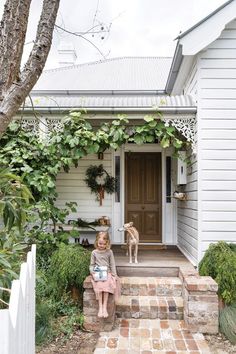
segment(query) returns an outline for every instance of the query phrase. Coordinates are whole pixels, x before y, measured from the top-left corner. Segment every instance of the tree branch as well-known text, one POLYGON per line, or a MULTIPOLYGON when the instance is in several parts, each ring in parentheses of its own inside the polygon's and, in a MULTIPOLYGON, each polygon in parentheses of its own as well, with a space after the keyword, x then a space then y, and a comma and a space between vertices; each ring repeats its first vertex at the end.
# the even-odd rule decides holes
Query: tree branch
MULTIPOLYGON (((4 95, 2 102, 0 100, 0 136, 4 132, 22 103, 37 81, 41 74, 46 62, 51 45, 53 30, 59 6, 60 0, 44 0, 36 37, 33 48, 18 81, 17 82, 13 82, 4 95)), ((28 1, 30 0, 23 0, 28 1)))
POLYGON ((0 100, 3 99, 4 94, 14 81, 18 80, 23 49, 27 27, 30 6, 31 0, 26 0, 22 1, 16 0, 7 0, 4 7, 4 11, 0 27, 0 61, 1 75, 0 96, 0 100))

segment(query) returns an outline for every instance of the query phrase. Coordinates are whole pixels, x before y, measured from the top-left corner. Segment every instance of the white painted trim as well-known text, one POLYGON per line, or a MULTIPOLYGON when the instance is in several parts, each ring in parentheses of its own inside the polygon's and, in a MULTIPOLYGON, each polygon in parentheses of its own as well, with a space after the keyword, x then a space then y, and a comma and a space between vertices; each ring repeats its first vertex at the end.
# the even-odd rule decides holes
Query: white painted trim
MULTIPOLYGON (((123 171, 123 173, 121 173, 121 189, 120 193, 121 193, 120 197, 121 203, 121 213, 122 225, 124 225, 125 221, 125 147, 123 144, 121 151, 121 171, 123 171)), ((123 237, 122 243, 124 243, 124 233, 122 233, 122 237, 123 237)))
MULTIPOLYGON (((111 164, 112 176, 115 176, 115 150, 112 150, 111 155, 111 160, 112 158, 111 164)), ((112 225, 114 225, 115 215, 115 195, 113 192, 112 197, 112 213, 111 211, 112 219, 112 225)), ((112 234, 111 239, 112 245, 114 242, 114 231, 115 231, 114 227, 110 228, 112 229, 112 234)))
POLYGON ((185 251, 187 250, 184 250, 178 243, 177 245, 178 249, 182 252, 180 253, 184 253, 183 254, 191 263, 194 267, 198 265, 196 263, 194 259, 195 258, 192 258, 190 254, 185 251))
MULTIPOLYGON (((122 179, 122 170, 123 170, 121 165, 122 161, 121 160, 122 150, 120 149, 116 151, 112 149, 111 159, 112 157, 112 175, 115 176, 115 159, 117 156, 120 157, 120 202, 116 202, 115 199, 115 192, 112 196, 112 226, 113 224, 112 231, 112 243, 114 244, 118 244, 122 243, 118 241, 117 231, 122 225, 121 219, 122 207, 121 190, 122 182, 121 177, 122 179)), ((123 240, 124 236, 120 233, 120 238, 123 244, 124 238, 123 240)))
POLYGON ((161 154, 161 170, 162 190, 162 241, 165 245, 166 239, 166 226, 165 222, 166 210, 166 162, 166 150, 164 149, 162 149, 161 154))
POLYGON ((197 94, 198 110, 196 114, 196 120, 197 142, 197 157, 198 155, 197 162, 197 199, 198 197, 197 204, 197 231, 198 239, 197 237, 198 246, 197 265, 200 261, 200 260, 202 252, 202 231, 201 233, 202 227, 202 182, 201 184, 202 178, 202 169, 201 165, 202 157, 202 150, 200 147, 200 139, 202 127, 202 119, 199 119, 200 116, 201 106, 200 92, 200 70, 201 56, 199 53, 197 60, 197 71, 196 75, 197 87, 197 94))
POLYGON ((171 95, 175 95, 178 93, 183 93, 183 87, 189 77, 191 71, 194 66, 195 57, 193 56, 185 56, 187 57, 183 57, 183 59, 181 65, 179 69, 179 72, 175 80, 171 93, 171 95))
MULTIPOLYGON (((121 169, 121 181, 120 199, 121 209, 121 213, 122 225, 125 221, 125 152, 160 152, 161 154, 162 178, 161 177, 162 185, 162 240, 162 244, 176 245, 177 237, 176 238, 177 233, 176 226, 176 215, 175 217, 177 207, 174 199, 171 204, 172 210, 172 227, 173 235, 172 242, 167 242, 166 237, 166 176, 166 167, 165 160, 166 156, 170 156, 172 155, 171 151, 164 150, 160 145, 154 144, 146 144, 142 145, 132 144, 127 144, 122 146, 120 153, 121 161, 120 159, 121 169)), ((156 245, 159 243, 144 243, 147 245, 156 245)), ((123 236, 122 243, 124 243, 124 234, 123 236)), ((174 187, 172 180, 172 191, 174 187)), ((113 156, 113 161, 114 159, 115 153, 113 156)), ((114 205, 114 198, 113 200, 113 207, 114 205)), ((114 160, 113 165, 114 167, 114 160)))
POLYGON ((236 2, 233 1, 212 16, 207 19, 206 21, 202 22, 190 32, 185 35, 179 40, 179 44, 183 46, 182 55, 195 55, 219 37, 226 25, 235 19, 236 7, 236 2))
POLYGON ((143 145, 131 144, 125 144, 124 147, 124 152, 158 152, 162 152, 163 150, 161 146, 157 144, 147 144, 143 145))

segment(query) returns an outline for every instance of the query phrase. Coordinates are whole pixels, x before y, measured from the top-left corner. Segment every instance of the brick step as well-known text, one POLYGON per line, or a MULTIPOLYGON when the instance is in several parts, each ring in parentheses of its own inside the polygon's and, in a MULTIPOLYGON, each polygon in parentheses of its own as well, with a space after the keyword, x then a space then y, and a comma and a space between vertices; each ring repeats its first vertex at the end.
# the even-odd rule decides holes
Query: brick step
POLYGON ((123 295, 136 296, 140 295, 141 296, 182 296, 182 284, 181 280, 177 277, 121 277, 121 294, 123 295))
POLYGON ((146 277, 178 277, 179 273, 179 267, 171 266, 170 267, 164 266, 154 267, 156 266, 143 266, 140 264, 136 264, 122 265, 118 263, 116 267, 118 275, 121 277, 121 276, 125 276, 146 277))
POLYGON ((174 296, 164 296, 166 297, 158 296, 134 296, 122 295, 116 303, 116 313, 118 318, 125 318, 148 319, 157 319, 155 318, 164 319, 170 319, 179 320, 183 319, 183 297, 174 296))

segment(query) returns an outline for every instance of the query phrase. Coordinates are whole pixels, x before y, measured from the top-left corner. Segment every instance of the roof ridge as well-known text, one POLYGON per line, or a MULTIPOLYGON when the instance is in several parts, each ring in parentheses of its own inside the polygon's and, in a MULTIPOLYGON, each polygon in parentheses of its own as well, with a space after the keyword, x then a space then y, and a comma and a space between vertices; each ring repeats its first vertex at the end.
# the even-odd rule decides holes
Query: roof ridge
POLYGON ((170 56, 124 56, 122 57, 116 57, 105 59, 89 62, 72 65, 61 67, 49 69, 44 70, 43 73, 54 72, 59 71, 72 69, 80 67, 92 65, 97 64, 114 61, 116 60, 131 59, 172 59, 172 57, 170 56))

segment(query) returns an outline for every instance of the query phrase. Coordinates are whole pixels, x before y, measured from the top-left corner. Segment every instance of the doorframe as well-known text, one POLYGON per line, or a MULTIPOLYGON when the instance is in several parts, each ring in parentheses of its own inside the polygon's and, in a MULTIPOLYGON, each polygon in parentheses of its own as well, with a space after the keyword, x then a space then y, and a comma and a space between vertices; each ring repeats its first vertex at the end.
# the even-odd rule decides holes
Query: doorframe
MULTIPOLYGON (((165 172, 165 164, 163 164, 163 162, 165 158, 165 153, 164 149, 162 149, 160 145, 154 144, 136 145, 138 144, 127 144, 122 147, 121 154, 121 169, 124 173, 122 173, 121 192, 121 201, 122 201, 121 205, 122 213, 121 211, 122 219, 122 224, 124 224, 125 220, 125 154, 127 152, 147 152, 145 153, 152 152, 161 153, 161 170, 162 192, 162 197, 161 195, 162 200, 161 204, 162 210, 162 245, 165 241, 165 218, 164 220, 165 214, 165 205, 164 201, 165 196, 166 186, 164 182, 165 172)), ((157 243, 146 243, 144 244, 155 245, 159 243, 157 243)), ((124 234, 123 236, 123 243, 124 241, 124 234)))
MULTIPOLYGON (((124 233, 117 232, 118 228, 124 224, 125 218, 125 152, 161 152, 162 178, 161 177, 162 184, 162 244, 169 245, 177 245, 177 203, 175 199, 172 199, 170 204, 166 202, 166 156, 172 156, 173 152, 173 148, 169 148, 163 149, 159 144, 146 144, 142 145, 132 144, 126 144, 116 151, 112 150, 112 171, 115 176, 115 156, 120 156, 120 199, 119 203, 115 202, 115 196, 112 197, 112 218, 113 222, 112 233, 112 242, 115 244, 124 244, 124 233), (170 220, 172 221, 167 223, 167 219, 170 220)), ((175 190, 176 186, 175 178, 176 170, 174 159, 172 159, 171 174, 171 186, 172 192, 175 190)), ((145 243, 151 245, 157 245, 157 243, 145 243)))

